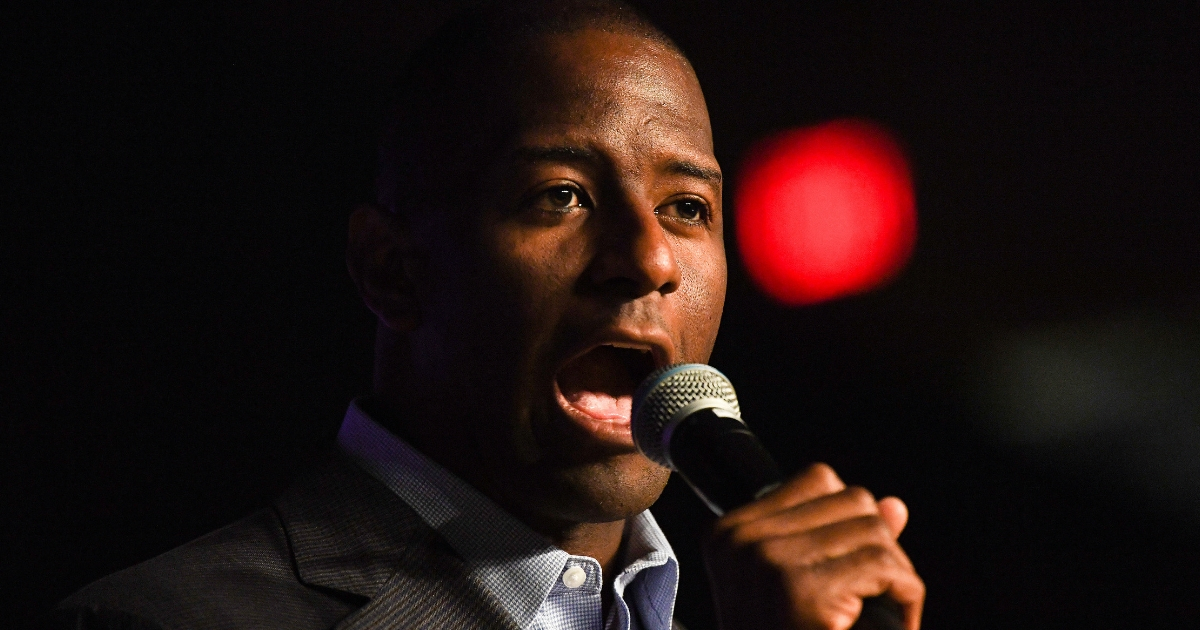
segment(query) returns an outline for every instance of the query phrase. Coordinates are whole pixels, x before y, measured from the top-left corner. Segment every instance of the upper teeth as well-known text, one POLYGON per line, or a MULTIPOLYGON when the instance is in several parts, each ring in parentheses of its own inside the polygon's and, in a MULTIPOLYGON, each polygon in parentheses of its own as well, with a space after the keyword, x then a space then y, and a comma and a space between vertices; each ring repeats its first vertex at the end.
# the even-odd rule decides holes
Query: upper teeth
POLYGON ((645 353, 649 353, 652 351, 646 346, 628 343, 613 342, 613 343, 604 344, 613 347, 637 350, 645 353))

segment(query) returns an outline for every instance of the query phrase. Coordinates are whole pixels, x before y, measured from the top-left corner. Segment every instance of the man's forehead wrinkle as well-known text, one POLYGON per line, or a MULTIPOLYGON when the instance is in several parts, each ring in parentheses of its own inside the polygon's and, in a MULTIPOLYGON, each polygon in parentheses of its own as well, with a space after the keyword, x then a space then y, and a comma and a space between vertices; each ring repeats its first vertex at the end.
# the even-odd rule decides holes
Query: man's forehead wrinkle
POLYGON ((638 63, 639 71, 606 76, 602 79, 598 76, 574 76, 562 91, 560 102, 599 108, 613 118, 635 112, 649 112, 638 121, 642 126, 671 120, 683 122, 686 127, 708 127, 707 111, 698 87, 685 86, 663 78, 660 67, 641 68, 638 63))
MULTIPOLYGON (((647 106, 596 94, 589 94, 578 99, 563 99, 560 107, 546 107, 539 111, 526 110, 518 137, 537 138, 529 144, 592 146, 625 147, 640 154, 665 152, 689 155, 683 162, 701 163, 705 166, 715 166, 707 120, 681 112, 678 107, 665 107, 655 103, 647 105, 652 111, 646 113, 647 106), (602 107, 591 108, 580 102, 584 97, 605 103, 602 107)), ((708 176, 714 169, 709 168, 704 178, 714 179, 708 176)), ((691 174, 678 169, 681 174, 691 174)))

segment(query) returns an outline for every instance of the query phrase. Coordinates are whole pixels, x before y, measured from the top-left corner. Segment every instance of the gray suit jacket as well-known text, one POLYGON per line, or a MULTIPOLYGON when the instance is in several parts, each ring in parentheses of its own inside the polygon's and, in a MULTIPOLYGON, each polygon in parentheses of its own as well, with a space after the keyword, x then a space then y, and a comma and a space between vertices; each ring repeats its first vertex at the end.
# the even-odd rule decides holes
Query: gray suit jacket
POLYGON ((339 454, 326 466, 299 482, 268 508, 153 559, 97 581, 63 601, 54 612, 52 627, 83 629, 225 630, 258 629, 266 630, 468 629, 519 630, 513 621, 442 538, 388 488, 339 454))
POLYGON ((61 628, 131 628, 228 630, 248 628, 302 630, 313 629, 480 628, 516 630, 516 625, 483 588, 448 544, 385 486, 339 455, 319 472, 304 479, 266 509, 155 558, 95 582, 63 601, 55 611, 53 626, 61 628))

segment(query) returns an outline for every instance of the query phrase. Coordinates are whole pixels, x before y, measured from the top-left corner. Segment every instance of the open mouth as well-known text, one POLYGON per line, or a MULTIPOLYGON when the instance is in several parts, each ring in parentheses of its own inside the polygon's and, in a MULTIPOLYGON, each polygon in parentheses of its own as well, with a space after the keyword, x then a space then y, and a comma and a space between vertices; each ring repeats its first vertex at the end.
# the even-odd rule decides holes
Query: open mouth
POLYGON ((627 424, 630 420, 633 394, 643 379, 656 368, 653 354, 649 349, 611 345, 600 345, 573 359, 558 372, 556 379, 558 389, 568 406, 593 420, 627 424))

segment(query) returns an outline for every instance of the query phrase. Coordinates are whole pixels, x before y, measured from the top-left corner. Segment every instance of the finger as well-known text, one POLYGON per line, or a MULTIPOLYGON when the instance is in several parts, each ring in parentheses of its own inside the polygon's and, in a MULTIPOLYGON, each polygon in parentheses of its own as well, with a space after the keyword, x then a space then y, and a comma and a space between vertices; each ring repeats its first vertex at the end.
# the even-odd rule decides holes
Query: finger
POLYGON ((823 496, 772 514, 768 514, 756 520, 742 522, 729 531, 731 538, 735 544, 793 535, 841 521, 878 514, 879 508, 872 494, 861 487, 851 487, 834 494, 823 496))
POLYGON ((822 563, 817 569, 830 588, 827 592, 831 594, 828 605, 831 611, 843 611, 857 604, 854 613, 856 617, 861 610, 861 598, 885 595, 897 602, 904 610, 906 629, 915 630, 919 628, 925 594, 925 585, 912 569, 907 565, 890 549, 879 546, 869 546, 822 563))
POLYGON ((822 463, 812 464, 808 469, 786 481, 778 488, 756 501, 729 512, 718 521, 718 527, 731 527, 785 510, 791 507, 826 495, 833 494, 845 489, 845 485, 831 467, 822 463))
POLYGON ((904 529, 907 523, 909 515, 908 509, 905 503, 897 497, 886 497, 879 500, 877 504, 879 514, 888 525, 892 532, 894 537, 898 537, 904 529))
POLYGON ((759 543, 759 552, 769 565, 794 567, 820 564, 831 559, 852 554, 863 548, 878 547, 887 549, 897 556, 901 563, 911 568, 911 563, 896 542, 888 525, 878 515, 869 515, 842 521, 790 536, 769 539, 759 543))

